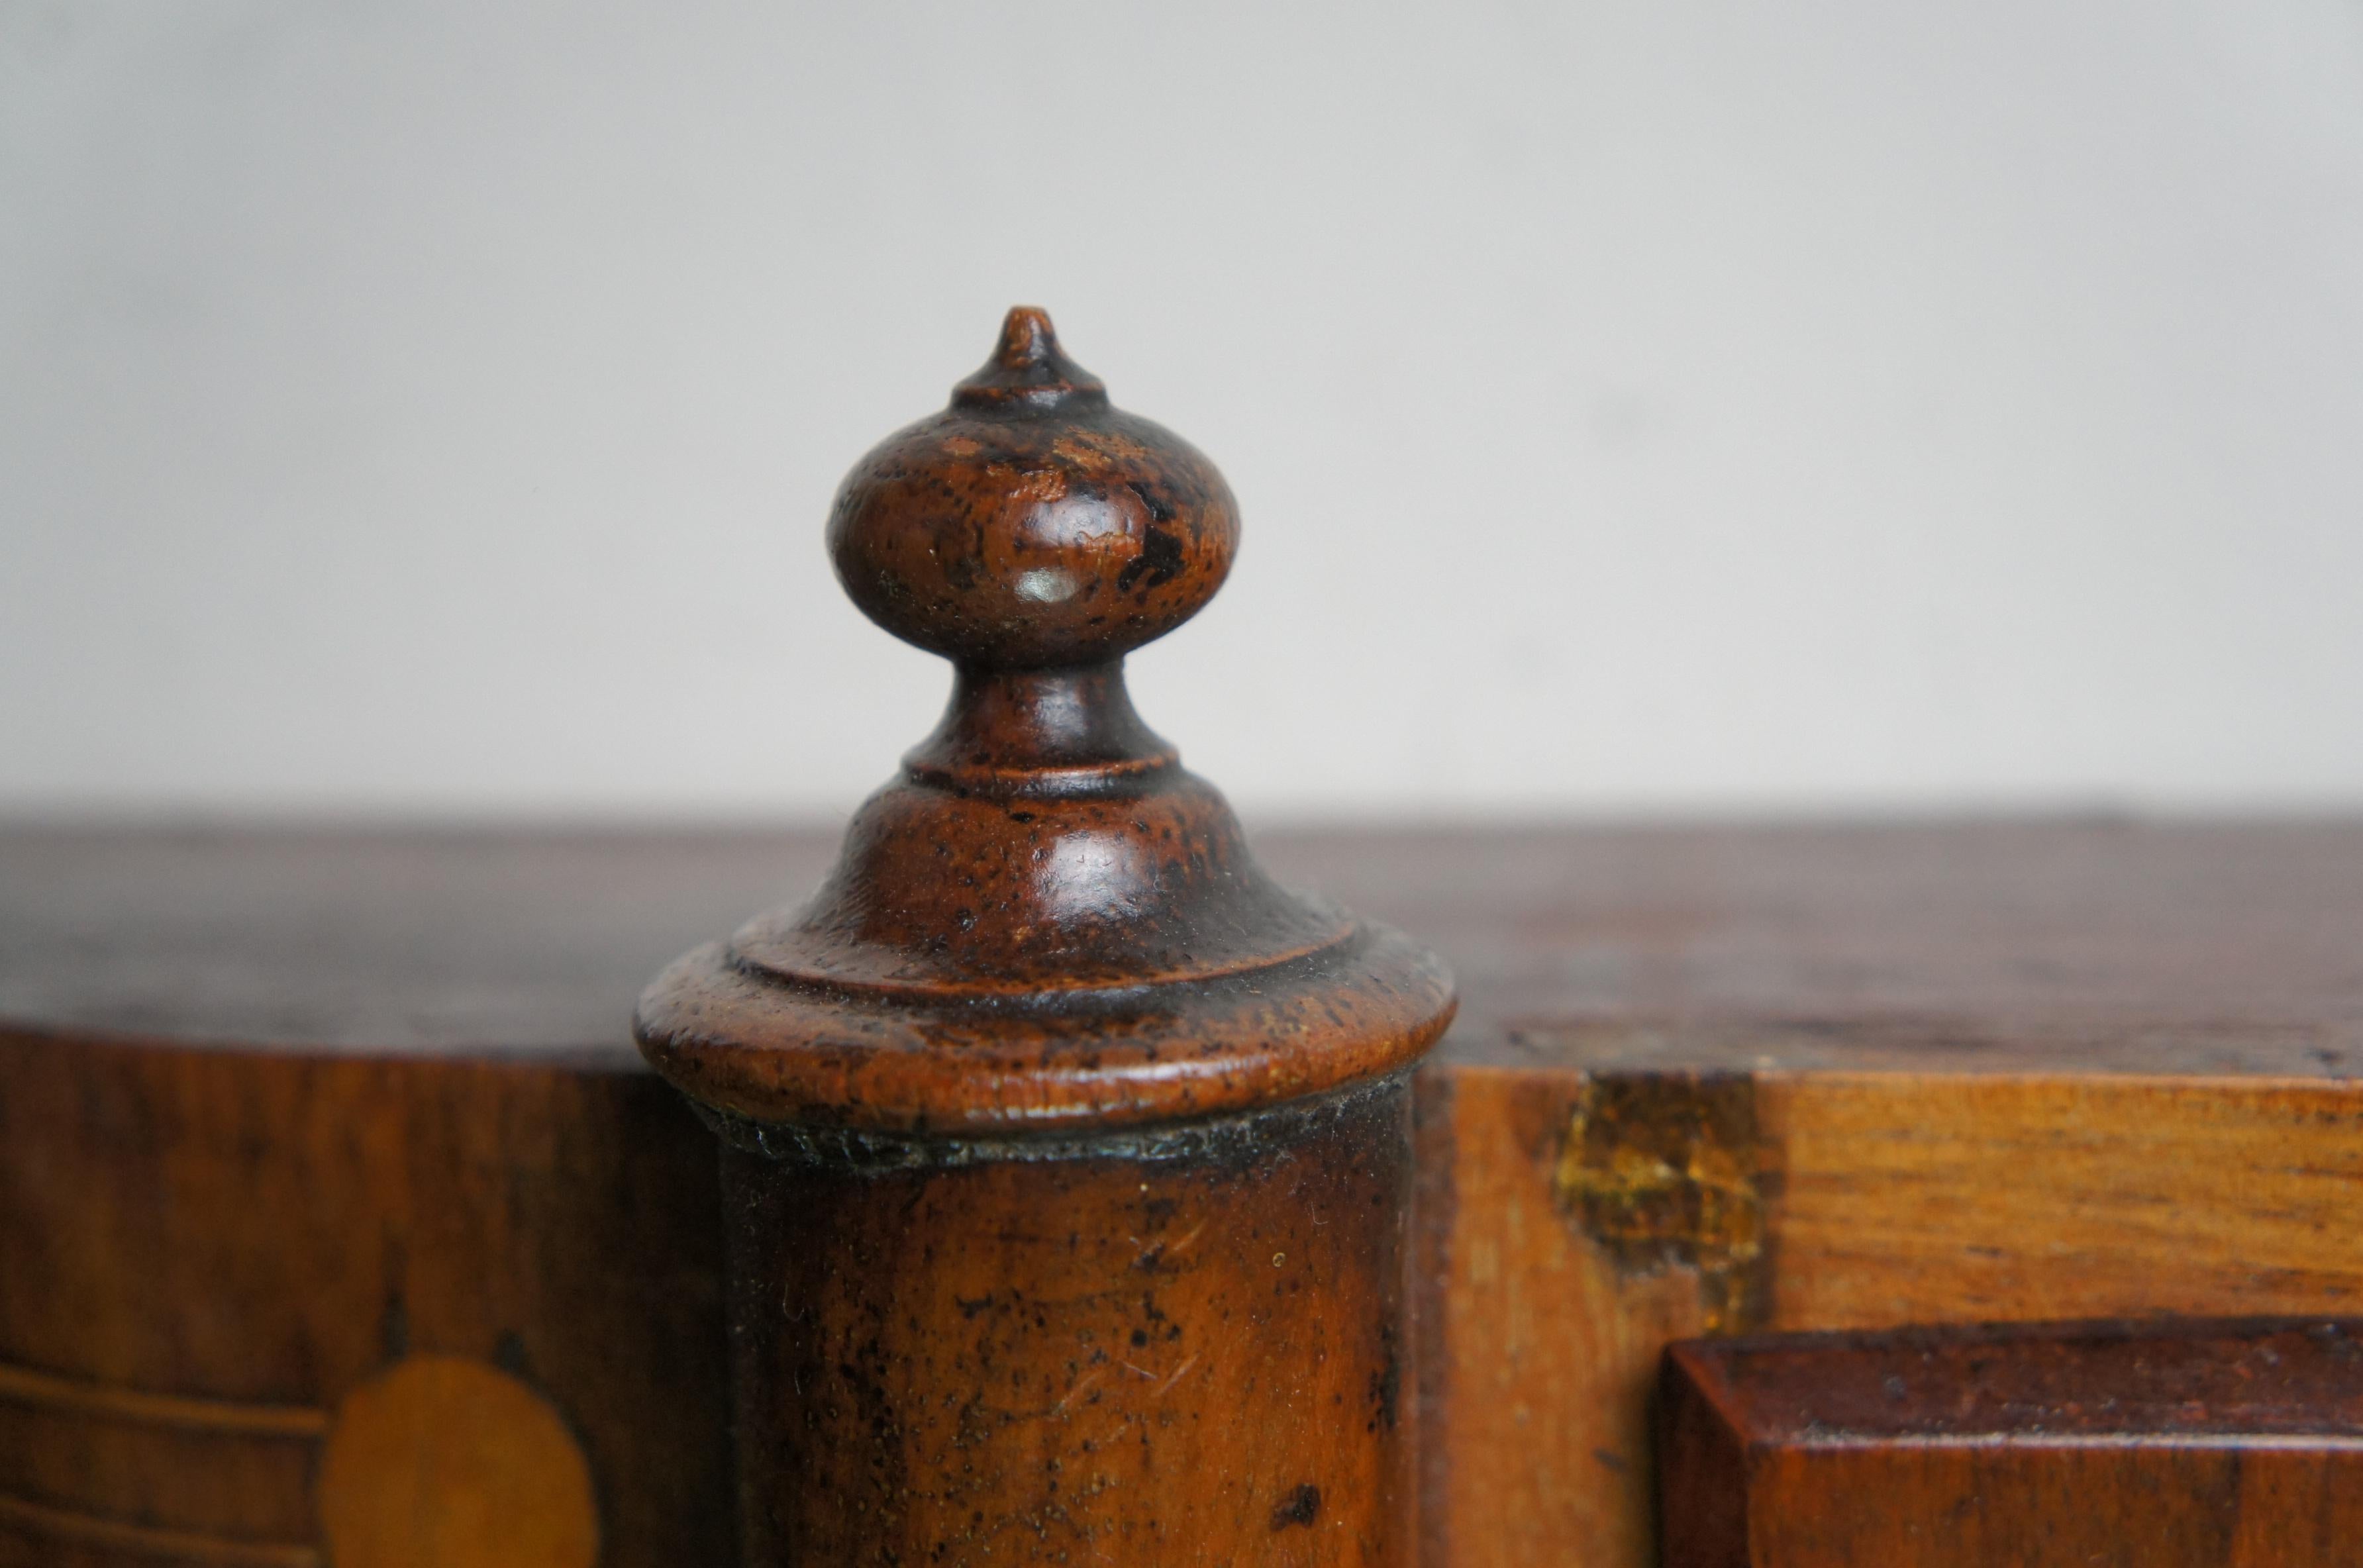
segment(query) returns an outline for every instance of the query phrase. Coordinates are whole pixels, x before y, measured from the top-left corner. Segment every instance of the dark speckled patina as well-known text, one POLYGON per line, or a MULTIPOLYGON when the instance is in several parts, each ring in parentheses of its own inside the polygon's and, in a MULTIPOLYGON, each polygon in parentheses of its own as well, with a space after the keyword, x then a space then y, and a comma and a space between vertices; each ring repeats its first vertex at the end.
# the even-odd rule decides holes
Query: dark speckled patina
POLYGON ((1040 311, 1013 310, 994 355, 939 414, 908 427, 863 458, 840 491, 828 530, 831 553, 851 596, 888 630, 955 661, 954 698, 938 728, 854 818, 838 867, 812 901, 756 917, 730 939, 687 955, 642 998, 638 1033, 651 1061, 701 1102, 744 1119, 881 1132, 991 1135, 1147 1123, 1243 1110, 1395 1070, 1435 1041, 1452 1008, 1442 963, 1395 933, 1279 886, 1262 873, 1224 799, 1141 722, 1124 690, 1122 657, 1201 609, 1225 580, 1238 537, 1237 505, 1213 464, 1170 432, 1111 407, 1103 384, 1065 357, 1040 311))
POLYGON ((749 1562, 860 1568, 887 1564, 1401 1564, 1408 1562, 1409 1445, 1399 1409, 1409 1169, 1406 1085, 1401 1077, 1254 1117, 1253 1134, 1146 1163, 1123 1147, 1085 1149, 1071 1159, 863 1172, 732 1152, 725 1164, 730 1210, 740 1225, 731 1306, 744 1404, 738 1430, 752 1488, 742 1524, 749 1562))
POLYGON ((1237 503, 1211 462, 1167 430, 1112 407, 1102 384, 1063 355, 1042 313, 1022 307, 948 409, 893 436, 857 464, 836 500, 828 547, 850 596, 888 631, 954 661, 954 696, 940 725, 855 817, 835 872, 806 905, 766 913, 675 963, 643 995, 636 1032, 648 1056, 727 1139, 746 1562, 753 1568, 1073 1563, 1400 1565, 1409 1555, 1407 1440, 1399 1424, 1408 1151, 1404 1069, 1441 1034, 1454 1006, 1445 966, 1403 935, 1268 878, 1222 797, 1141 722, 1124 690, 1122 657, 1203 608, 1226 576, 1238 539, 1237 503))
POLYGON ((1046 315, 1023 308, 1012 313, 992 360, 956 389, 950 407, 887 438, 854 466, 836 497, 827 539, 841 581, 867 614, 898 636, 967 666, 1010 669, 1074 668, 1123 654, 1178 626, 1209 600, 1227 573, 1239 538, 1237 505, 1218 469, 1194 447, 1159 425, 1111 406, 1104 385, 1061 354, 1046 315))

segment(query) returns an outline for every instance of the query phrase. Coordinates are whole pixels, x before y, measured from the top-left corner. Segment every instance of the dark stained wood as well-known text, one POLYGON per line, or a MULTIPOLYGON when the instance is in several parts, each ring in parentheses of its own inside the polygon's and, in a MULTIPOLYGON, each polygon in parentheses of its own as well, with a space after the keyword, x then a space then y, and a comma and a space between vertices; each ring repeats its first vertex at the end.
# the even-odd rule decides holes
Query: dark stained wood
MULTIPOLYGON (((2362 1300, 2363 1062, 2363 824, 2094 822, 1260 833, 1255 846, 1272 874, 1435 939, 1459 976, 1463 1013, 1420 1076, 1416 1311, 1426 1561, 1509 1568, 1569 1561, 1641 1568, 1652 1551, 1647 1400, 1663 1344, 1703 1331, 1719 1303, 1731 1329, 1878 1328, 1918 1321, 2136 1314, 2353 1313, 2362 1300), (1648 1233, 1736 1171, 1756 1192, 1758 1230, 1648 1233), (1657 1162, 1608 1181, 1622 1149, 1657 1162)), ((207 1343, 211 1358, 98 1392, 249 1404, 240 1366, 275 1354, 239 1328, 341 1281, 352 1245, 334 1221, 351 1189, 251 1150, 242 1180, 107 1177, 100 1144, 62 1164, 68 1104, 97 1128, 139 1127, 167 1082, 165 1124, 228 1150, 260 1139, 335 1056, 372 1085, 331 1097, 388 1171, 456 1145, 476 1151, 397 1222, 364 1203, 373 1247, 429 1231, 437 1291, 471 1325, 482 1279, 511 1279, 498 1328, 416 1342, 483 1360, 505 1333, 559 1333, 584 1298, 568 1253, 462 1218, 557 1177, 533 1151, 559 1146, 589 1192, 674 1191, 628 1176, 639 1158, 710 1169, 704 1131, 662 1109, 625 1024, 637 988, 667 957, 752 909, 809 893, 829 869, 835 834, 63 829, 0 830, 0 1112, 48 1131, 0 1140, 0 1205, 22 1226, 0 1239, 0 1361, 87 1385, 113 1368, 117 1322, 141 1344, 207 1343), (15 1260, 87 1242, 102 1212, 131 1240, 88 1254, 61 1310, 15 1260), (171 1266, 169 1290, 150 1289, 149 1256, 204 1255, 215 1226, 239 1266, 171 1266), (541 1086, 501 1096, 496 1134, 470 1109, 484 1083, 541 1086), (630 1139, 565 1136, 575 1122, 633 1128, 630 1139)), ((725 1416, 720 1355, 695 1372, 687 1318, 627 1321, 620 1297, 601 1331, 617 1365, 654 1357, 674 1382, 590 1442, 610 1565, 680 1559, 631 1547, 725 1509, 729 1480, 631 1456, 702 1451, 725 1416)), ((717 1242, 660 1228, 653 1195, 637 1210, 587 1198, 571 1218, 624 1289, 720 1327, 719 1295, 634 1284, 717 1242), (621 1215, 641 1229, 630 1247, 600 1239, 621 1215)), ((588 1425, 536 1354, 525 1379, 581 1430, 588 1425)), ((23 1442, 0 1434, 0 1494, 27 1495, 23 1442)), ((0 1540, 50 1562, 53 1540, 0 1519, 0 1540)), ((316 1359, 364 1382, 394 1364, 340 1353, 316 1359)), ((324 1371, 296 1414, 316 1423, 338 1386, 324 1371)), ((375 1307, 337 1327, 375 1343, 375 1307)), ((300 1476, 283 1506, 316 1512, 300 1476)))
POLYGON ((1978 1568, 2002 1562, 2030 1567, 2323 1568, 2351 1562, 2363 1534, 2363 1320, 2308 1319, 2071 1324, 1756 1337, 1677 1343, 1664 1360, 1659 1430, 1663 1568, 1978 1568))
POLYGON ((1410 939, 1268 878, 1223 798, 1141 723, 1124 690, 1123 657, 1187 620, 1220 588, 1237 542, 1237 508, 1215 466, 1174 435, 1110 405, 1104 386, 1065 357, 1039 310, 1010 311, 994 355, 938 414, 893 436, 856 465, 836 500, 828 543, 849 595, 888 631, 954 660, 953 698, 938 728, 853 818, 837 867, 807 903, 759 916, 667 968, 641 997, 634 1031, 649 1059, 725 1136, 745 1562, 753 1568, 1102 1561, 1156 1565, 1262 1562, 1379 1568, 1412 1559, 1413 1443, 1401 1416, 1411 1153, 1407 1067, 1442 1034, 1454 1009, 1448 971, 1410 939))

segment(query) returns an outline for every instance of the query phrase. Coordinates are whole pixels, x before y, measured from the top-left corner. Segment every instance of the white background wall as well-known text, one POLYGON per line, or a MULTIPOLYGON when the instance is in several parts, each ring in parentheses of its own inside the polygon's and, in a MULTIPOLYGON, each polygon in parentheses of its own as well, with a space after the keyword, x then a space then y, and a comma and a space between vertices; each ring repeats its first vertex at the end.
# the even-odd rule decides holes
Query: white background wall
POLYGON ((1077 358, 1225 465, 1248 524, 1237 574, 1215 609, 1134 661, 1143 710, 1245 806, 1270 813, 2363 805, 2363 8, 2350 0, 1980 0, 1980 4, 1088 5, 0 0, 0 809, 730 816, 846 807, 934 720, 941 669, 866 626, 829 579, 819 527, 837 477, 878 436, 937 406, 1015 301, 1048 304, 1077 358))

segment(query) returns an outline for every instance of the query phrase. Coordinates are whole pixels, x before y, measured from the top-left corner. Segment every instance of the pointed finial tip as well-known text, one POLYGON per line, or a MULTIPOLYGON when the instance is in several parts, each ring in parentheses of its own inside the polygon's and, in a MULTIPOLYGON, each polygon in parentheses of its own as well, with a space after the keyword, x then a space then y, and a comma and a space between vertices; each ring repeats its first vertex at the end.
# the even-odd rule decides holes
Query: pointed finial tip
POLYGON ((1046 310, 1035 305, 1015 305, 1006 313, 995 358, 1002 366, 1014 370, 1048 359, 1059 354, 1056 330, 1046 310))
POLYGON ((975 408, 998 407, 1014 412, 1054 406, 1072 397, 1104 403, 1104 384, 1065 355, 1047 310, 1036 305, 1015 305, 1007 312, 993 353, 982 369, 954 388, 954 405, 975 408))

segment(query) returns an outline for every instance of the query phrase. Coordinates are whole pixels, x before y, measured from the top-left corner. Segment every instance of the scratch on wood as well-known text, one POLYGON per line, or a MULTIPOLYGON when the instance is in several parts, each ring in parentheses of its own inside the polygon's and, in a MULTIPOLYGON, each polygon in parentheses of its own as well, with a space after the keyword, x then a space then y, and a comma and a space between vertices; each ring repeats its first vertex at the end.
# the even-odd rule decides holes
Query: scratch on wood
POLYGON ((1695 1271, 1706 1332, 1736 1333, 1769 1322, 1771 1270, 1765 1212, 1767 1154, 1758 1126, 1753 1080, 1743 1074, 1601 1074, 1587 1078, 1568 1120, 1554 1173, 1554 1195, 1559 1209, 1625 1274, 1651 1274, 1673 1267, 1695 1271))
POLYGON ((1171 1391, 1193 1368, 1198 1360, 1197 1354, 1193 1353, 1182 1362, 1157 1390, 1157 1397, 1161 1398, 1171 1391))

